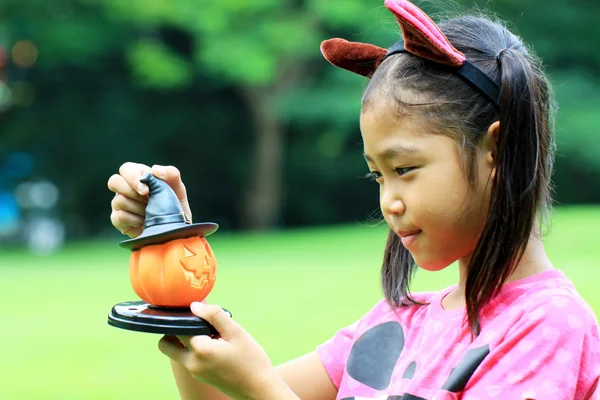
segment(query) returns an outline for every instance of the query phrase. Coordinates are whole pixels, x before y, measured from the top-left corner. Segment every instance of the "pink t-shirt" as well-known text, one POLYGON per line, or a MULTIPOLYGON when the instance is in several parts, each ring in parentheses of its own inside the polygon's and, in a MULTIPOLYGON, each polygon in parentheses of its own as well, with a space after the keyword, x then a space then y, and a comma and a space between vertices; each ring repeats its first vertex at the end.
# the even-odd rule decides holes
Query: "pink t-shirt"
POLYGON ((327 372, 338 391, 336 399, 427 400, 463 399, 468 400, 501 399, 570 400, 597 399, 600 373, 600 334, 597 320, 588 304, 579 296, 574 287, 562 271, 554 269, 506 284, 481 317, 481 333, 472 343, 469 331, 463 326, 464 309, 448 311, 443 309, 441 301, 455 286, 433 293, 419 293, 412 295, 416 299, 429 305, 400 307, 395 312, 383 300, 357 322, 341 330, 331 339, 318 347, 317 351, 327 372))

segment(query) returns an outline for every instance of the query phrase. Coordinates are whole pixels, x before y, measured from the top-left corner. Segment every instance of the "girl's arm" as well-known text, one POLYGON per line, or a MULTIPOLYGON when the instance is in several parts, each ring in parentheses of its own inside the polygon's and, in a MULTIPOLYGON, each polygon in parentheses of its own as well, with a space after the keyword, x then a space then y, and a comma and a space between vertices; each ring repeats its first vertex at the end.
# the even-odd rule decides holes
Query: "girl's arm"
POLYGON ((173 360, 170 360, 175 380, 180 396, 181 400, 230 400, 227 396, 222 393, 208 384, 204 384, 194 379, 187 369, 177 362, 173 360))
MULTIPOLYGON (((278 366, 276 369, 278 373, 294 393, 302 400, 334 400, 337 394, 337 390, 331 381, 320 360, 316 352, 312 352, 278 366)), ((228 400, 228 397, 209 385, 198 382, 192 376, 182 365, 175 361, 171 360, 173 371, 178 389, 182 400, 228 400)))
POLYGON ((312 352, 278 366, 276 369, 278 373, 297 396, 303 400, 335 400, 337 393, 337 389, 332 382, 323 365, 316 351, 312 352))

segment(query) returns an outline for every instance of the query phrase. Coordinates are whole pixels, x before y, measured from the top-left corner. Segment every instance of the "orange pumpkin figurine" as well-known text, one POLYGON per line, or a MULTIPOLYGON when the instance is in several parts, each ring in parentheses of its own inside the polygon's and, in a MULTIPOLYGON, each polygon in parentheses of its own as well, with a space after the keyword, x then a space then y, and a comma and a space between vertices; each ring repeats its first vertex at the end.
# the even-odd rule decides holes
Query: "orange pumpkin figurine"
POLYGON ((187 307, 194 301, 202 301, 209 294, 213 287, 216 279, 216 260, 208 242, 202 237, 192 237, 183 239, 176 239, 164 244, 147 246, 132 252, 130 259, 130 278, 133 289, 138 296, 145 301, 156 306, 175 307, 187 307))
POLYGON ((170 187, 163 181, 150 174, 145 174, 140 181, 149 186, 149 195, 143 232, 137 237, 123 241, 119 245, 132 251, 130 258, 130 282, 136 294, 144 301, 126 302, 115 305, 108 317, 109 324, 120 328, 144 332, 187 335, 212 334, 217 332, 207 322, 193 315, 189 308, 191 302, 204 300, 214 287, 217 271, 217 263, 213 252, 205 237, 216 231, 219 225, 212 223, 192 223, 188 215, 184 213, 178 198, 170 187))

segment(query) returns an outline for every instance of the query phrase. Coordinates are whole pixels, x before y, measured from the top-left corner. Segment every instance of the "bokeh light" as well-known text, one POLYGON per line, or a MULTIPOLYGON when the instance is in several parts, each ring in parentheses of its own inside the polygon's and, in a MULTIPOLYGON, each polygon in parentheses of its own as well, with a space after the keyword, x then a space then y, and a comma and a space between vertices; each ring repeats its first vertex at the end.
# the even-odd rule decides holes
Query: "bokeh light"
POLYGON ((64 225, 59 219, 51 217, 42 217, 35 219, 29 223, 26 230, 27 234, 27 240, 28 246, 33 253, 43 255, 50 254, 63 245, 65 238, 65 229, 64 225))
POLYGON ((24 182, 17 187, 15 192, 17 200, 20 206, 25 209, 31 208, 46 209, 51 209, 57 205, 60 196, 59 191, 56 185, 49 181, 43 180, 44 181, 32 182, 24 182))
POLYGON ((28 68, 33 66, 36 62, 38 57, 38 50, 36 46, 33 42, 25 40, 21 40, 16 42, 13 46, 12 51, 12 58, 14 63, 19 66, 24 68, 28 68))

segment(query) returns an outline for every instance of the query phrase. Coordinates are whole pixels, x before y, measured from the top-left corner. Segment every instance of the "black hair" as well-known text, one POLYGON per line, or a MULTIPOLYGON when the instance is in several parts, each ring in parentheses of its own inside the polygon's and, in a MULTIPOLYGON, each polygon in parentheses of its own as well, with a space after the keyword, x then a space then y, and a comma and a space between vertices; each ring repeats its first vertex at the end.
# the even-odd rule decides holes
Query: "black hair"
MULTIPOLYGON (((418 115, 432 121, 432 127, 436 133, 451 135, 461 144, 464 161, 463 166, 471 188, 477 184, 475 169, 476 149, 493 122, 500 121, 495 167, 496 171, 492 184, 488 216, 470 261, 466 278, 466 321, 473 337, 480 333, 480 316, 485 306, 498 292, 516 267, 522 256, 532 233, 537 233, 547 220, 552 202, 552 190, 551 177, 554 159, 554 124, 555 106, 553 93, 540 61, 523 43, 521 39, 512 33, 501 23, 484 16, 463 16, 450 19, 438 25, 455 48, 464 53, 468 60, 482 70, 501 87, 499 109, 448 68, 410 54, 400 54, 389 57, 374 73, 363 95, 363 111, 370 106, 376 94, 390 95, 395 99, 399 115, 418 115)), ((411 255, 394 232, 390 230, 386 246, 381 275, 384 294, 390 305, 400 306, 418 303, 410 297, 409 286, 417 267, 411 255)))

